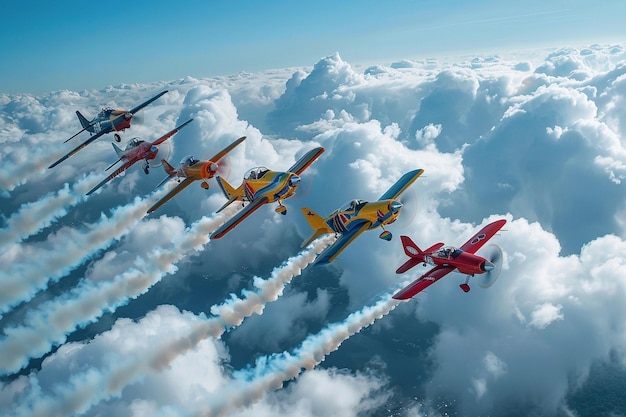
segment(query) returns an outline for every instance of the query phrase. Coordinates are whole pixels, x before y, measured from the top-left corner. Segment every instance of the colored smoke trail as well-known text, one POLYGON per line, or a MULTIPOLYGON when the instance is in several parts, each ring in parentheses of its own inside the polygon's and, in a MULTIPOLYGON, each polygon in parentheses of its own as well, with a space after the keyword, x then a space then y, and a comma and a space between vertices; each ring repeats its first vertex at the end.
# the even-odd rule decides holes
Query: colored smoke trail
POLYGON ((60 230, 41 245, 13 245, 3 256, 3 261, 12 266, 7 270, 0 272, 0 314, 5 313, 21 302, 30 300, 38 291, 45 289, 49 281, 56 282, 99 251, 105 249, 123 236, 145 216, 147 210, 155 201, 167 192, 167 187, 163 187, 147 198, 136 197, 133 203, 114 209, 111 217, 106 217, 103 213, 99 222, 87 226, 81 230, 65 228, 60 230), (41 248, 47 244, 50 248, 41 248))
POLYGON ((233 410, 250 405, 261 398, 268 391, 282 388, 284 382, 299 376, 303 370, 310 370, 326 359, 327 355, 338 349, 343 342, 391 312, 401 302, 391 298, 393 294, 387 294, 372 306, 365 307, 359 311, 351 314, 345 321, 329 325, 317 334, 309 336, 302 344, 291 353, 285 352, 257 359, 255 367, 235 372, 233 383, 211 398, 211 402, 206 410, 200 411, 192 415, 200 417, 229 415, 233 410))
POLYGON ((176 272, 176 264, 186 257, 203 249, 208 240, 208 235, 218 228, 225 220, 237 211, 237 207, 231 206, 221 213, 211 218, 204 217, 195 223, 183 234, 176 238, 166 247, 154 248, 144 259, 137 258, 135 265, 109 281, 93 282, 85 281, 69 292, 55 299, 43 303, 27 313, 22 326, 4 328, 5 337, 0 338, 0 373, 8 374, 18 371, 28 364, 28 359, 40 357, 49 352, 52 348, 65 342, 68 334, 77 329, 95 321, 106 312, 111 312, 147 291, 164 276, 176 272))
POLYGON ((70 381, 55 388, 55 396, 41 397, 37 391, 37 397, 29 400, 30 405, 15 406, 14 416, 45 417, 64 416, 76 413, 83 413, 100 402, 119 395, 125 386, 141 379, 147 372, 162 370, 180 355, 193 349, 201 342, 210 337, 218 338, 227 330, 241 323, 244 318, 256 313, 261 315, 266 303, 276 300, 282 293, 284 287, 308 265, 314 261, 318 254, 335 240, 335 236, 328 236, 312 242, 308 247, 273 270, 271 276, 266 280, 255 277, 253 284, 257 289, 253 291, 244 290, 242 298, 233 297, 211 310, 217 315, 196 323, 185 336, 169 340, 158 346, 144 347, 144 350, 131 358, 127 352, 116 360, 108 360, 111 365, 108 369, 88 369, 81 373, 73 374, 70 381))
POLYGON ((75 183, 71 190, 68 183, 64 184, 63 188, 56 192, 50 193, 34 202, 23 204, 7 221, 7 227, 0 230, 0 248, 8 245, 12 243, 18 243, 30 236, 37 234, 57 220, 67 214, 69 208, 85 200, 88 197, 84 194, 99 181, 101 174, 94 174, 84 177, 75 183))

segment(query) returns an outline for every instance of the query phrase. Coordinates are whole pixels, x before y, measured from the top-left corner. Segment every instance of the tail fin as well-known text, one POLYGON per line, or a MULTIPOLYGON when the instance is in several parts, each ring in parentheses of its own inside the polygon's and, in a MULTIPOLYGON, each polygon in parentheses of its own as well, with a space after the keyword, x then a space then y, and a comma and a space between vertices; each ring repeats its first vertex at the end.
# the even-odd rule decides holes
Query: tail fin
POLYGON ((215 176, 216 180, 220 188, 225 196, 228 200, 223 206, 216 211, 216 214, 220 212, 235 201, 239 199, 242 199, 243 195, 242 190, 243 185, 236 189, 231 186, 227 181, 220 176, 215 176))
POLYGON ((400 274, 405 272, 424 261, 423 251, 414 243, 410 237, 402 235, 401 238, 403 248, 406 255, 410 258, 396 270, 396 274, 400 274))
POLYGON ((124 153, 125 152, 114 143, 112 143, 112 145, 114 148, 118 156, 121 157, 124 153))
POLYGON ((316 213, 310 209, 305 207, 300 209, 304 215, 306 220, 314 231, 312 235, 300 245, 305 248, 307 246, 321 235, 331 233, 334 231, 326 225, 325 219, 320 216, 316 213))
POLYGON ((165 171, 170 177, 173 176, 176 171, 176 169, 169 163, 164 159, 161 159, 162 164, 165 171))
MULTIPOLYGON (((124 155, 124 151, 118 147, 115 143, 111 143, 114 148, 116 152, 119 157, 117 160, 106 168, 105 171, 107 171, 113 167, 116 164, 123 159, 124 155)), ((91 190, 94 191, 96 190, 91 190)))
POLYGON ((90 127, 90 123, 88 119, 83 116, 79 111, 76 111, 76 114, 83 128, 86 129, 89 127, 90 127))
POLYGON ((175 176, 176 172, 176 169, 164 159, 161 159, 162 164, 165 171, 167 175, 154 189, 158 189, 170 179, 175 176))
POLYGON ((410 258, 396 270, 397 275, 405 272, 417 265, 425 261, 424 254, 427 253, 431 253, 441 248, 444 244, 440 242, 433 245, 424 251, 423 251, 407 236, 402 235, 401 238, 402 243, 405 254, 410 258))
POLYGON ((414 243, 410 237, 402 235, 401 240, 405 254, 410 257, 413 258, 419 257, 423 258, 423 251, 414 243))

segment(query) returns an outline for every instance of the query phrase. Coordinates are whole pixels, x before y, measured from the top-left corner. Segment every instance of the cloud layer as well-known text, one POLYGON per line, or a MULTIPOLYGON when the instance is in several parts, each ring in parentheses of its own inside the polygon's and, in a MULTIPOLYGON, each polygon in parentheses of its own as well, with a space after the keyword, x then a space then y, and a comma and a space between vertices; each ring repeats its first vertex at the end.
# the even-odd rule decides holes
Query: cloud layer
MULTIPOLYGON (((356 69, 335 52, 308 69, 115 87, 78 93, 61 90, 42 97, 0 95, 0 178, 2 213, 3 310, 1 347, 31 345, 34 337, 42 340, 35 351, 2 364, 5 374, 0 392, 0 407, 9 415, 44 415, 55 408, 59 414, 178 415, 227 412, 231 415, 437 415, 442 404, 463 415, 490 414, 566 415, 577 411, 567 398, 582 391, 595 364, 602 363, 621 372, 626 338, 626 239, 626 142, 626 45, 593 45, 583 49, 565 48, 544 55, 482 56, 465 62, 405 61, 356 69), (165 174, 153 169, 148 177, 134 169, 88 199, 78 192, 99 179, 115 157, 107 139, 99 140, 51 172, 45 168, 67 150, 59 144, 78 130, 74 110, 94 115, 100 105, 128 108, 164 87, 171 91, 141 112, 145 121, 124 132, 124 140, 137 135, 151 140, 192 116, 196 121, 172 140, 172 164, 189 154, 207 158, 244 134, 249 138, 228 156, 229 182, 238 185, 244 172, 255 165, 285 170, 310 148, 321 145, 327 150, 304 174, 298 195, 286 201, 287 217, 265 206, 222 239, 207 246, 209 229, 195 227, 225 201, 213 182, 208 192, 193 184, 153 215, 144 218, 145 209, 157 195, 144 199, 165 174), (502 248, 506 259, 500 281, 484 292, 476 284, 468 295, 457 289, 465 277, 453 273, 410 302, 385 306, 384 317, 365 330, 354 328, 332 343, 321 342, 305 366, 296 360, 313 339, 368 308, 393 289, 424 272, 420 266, 400 277, 393 272, 404 260, 398 237, 406 233, 424 248, 440 241, 459 246, 485 223, 505 217, 508 225, 492 240, 502 248), (325 216, 350 199, 376 200, 404 173, 420 167, 426 171, 403 196, 405 206, 400 220, 388 229, 395 235, 390 244, 377 238, 378 232, 365 232, 329 266, 301 267, 302 277, 293 283, 273 275, 311 232, 299 209, 306 206, 325 216), (280 282, 256 308, 229 309, 239 293, 250 296, 261 290, 259 276, 275 277, 280 282), (239 326, 228 332, 207 332, 218 339, 197 336, 212 316, 223 317, 222 329, 239 326), (150 358, 167 351, 160 367, 150 358), (63 304, 80 306, 61 313, 63 304), (281 372, 270 364, 288 363, 281 372)), ((624 410, 604 408, 605 414, 624 410)))

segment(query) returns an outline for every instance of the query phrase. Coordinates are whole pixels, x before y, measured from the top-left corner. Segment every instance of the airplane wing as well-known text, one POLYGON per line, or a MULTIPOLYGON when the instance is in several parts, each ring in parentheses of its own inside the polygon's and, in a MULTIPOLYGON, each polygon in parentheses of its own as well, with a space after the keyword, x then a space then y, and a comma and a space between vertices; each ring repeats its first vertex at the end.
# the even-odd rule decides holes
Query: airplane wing
POLYGON ((327 264, 333 261, 348 245, 362 233, 369 228, 372 222, 364 221, 360 227, 356 227, 344 233, 329 247, 324 250, 315 260, 314 265, 321 264, 327 264))
POLYGON ((268 198, 266 197, 259 198, 261 199, 254 200, 231 218, 214 232, 210 235, 210 239, 217 239, 222 237, 245 219, 260 207, 268 202, 268 198))
POLYGON ((290 168, 285 172, 291 172, 299 175, 313 163, 325 150, 323 147, 318 147, 309 151, 302 157, 290 168))
POLYGON ((379 202, 381 200, 395 199, 406 190, 424 171, 423 169, 418 169, 409 172, 405 174, 390 188, 379 198, 379 202))
POLYGON ((153 102, 159 98, 163 95, 169 91, 167 90, 166 90, 162 92, 143 103, 130 110, 129 113, 133 115, 137 112, 153 102))
POLYGON ((189 119, 189 120, 177 127, 172 130, 153 142, 152 145, 158 145, 162 143, 171 137, 179 131, 188 124, 194 120, 195 119, 189 119))
MULTIPOLYGON (((190 177, 187 177, 175 187, 171 190, 162 198, 146 211, 149 214, 155 211, 164 204, 172 198, 179 193, 193 182, 194 182, 194 179, 190 177)), ((167 180, 172 177, 168 177, 164 180, 167 180)), ((162 183, 167 181, 163 181, 162 183)))
POLYGON ((475 253, 490 239, 503 227, 506 222, 505 218, 491 223, 487 225, 479 231, 462 246, 459 248, 462 250, 471 253, 475 253))
POLYGON ((126 161, 126 162, 113 172, 96 186, 86 193, 86 195, 90 195, 109 181, 120 174, 126 170, 131 166, 139 160, 135 157, 134 159, 126 161))
POLYGON ((48 168, 50 169, 56 166, 81 150, 100 137, 105 134, 110 132, 110 130, 101 130, 101 131, 92 136, 67 154, 52 164, 48 168))
POLYGON ((424 274, 407 286, 393 295, 393 299, 404 300, 409 299, 425 289, 455 269, 454 267, 440 265, 433 268, 424 274))
POLYGON ((248 137, 244 136, 238 139, 225 148, 221 151, 208 160, 211 160, 209 161, 217 162, 247 138, 248 137))
POLYGON ((69 138, 64 141, 64 143, 68 142, 69 141, 80 134, 81 133, 93 126, 94 125, 90 123, 87 127, 85 127, 69 138))

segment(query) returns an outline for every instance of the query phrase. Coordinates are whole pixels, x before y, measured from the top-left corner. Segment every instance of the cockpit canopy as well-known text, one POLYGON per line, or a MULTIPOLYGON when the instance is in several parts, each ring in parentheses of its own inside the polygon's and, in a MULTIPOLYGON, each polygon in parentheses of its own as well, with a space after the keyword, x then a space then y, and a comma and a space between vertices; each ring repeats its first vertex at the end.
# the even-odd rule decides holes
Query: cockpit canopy
POLYGON ((133 138, 128 142, 126 146, 126 150, 128 150, 136 147, 140 145, 144 141, 139 138, 135 137, 136 138, 133 138))
POLYGON ((346 211, 353 211, 362 206, 362 205, 367 203, 366 201, 358 199, 354 199, 342 205, 339 209, 339 211, 345 212, 346 211))
POLYGON ((244 179, 248 180, 253 179, 258 179, 262 178, 265 173, 269 171, 269 169, 265 167, 256 167, 251 169, 244 175, 244 179))
POLYGON ((457 257, 462 251, 459 249, 455 247, 451 246, 444 246, 432 254, 434 255, 433 256, 438 258, 445 259, 453 259, 457 257))
POLYGON ((199 160, 193 156, 191 155, 189 155, 185 157, 180 161, 180 165, 187 166, 191 166, 199 162, 199 160))

